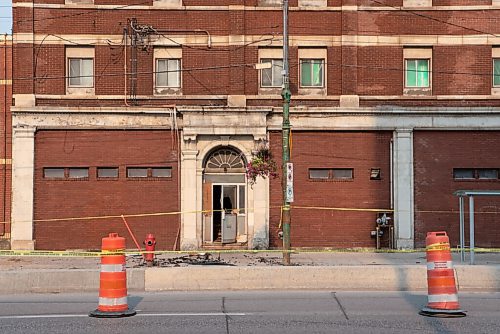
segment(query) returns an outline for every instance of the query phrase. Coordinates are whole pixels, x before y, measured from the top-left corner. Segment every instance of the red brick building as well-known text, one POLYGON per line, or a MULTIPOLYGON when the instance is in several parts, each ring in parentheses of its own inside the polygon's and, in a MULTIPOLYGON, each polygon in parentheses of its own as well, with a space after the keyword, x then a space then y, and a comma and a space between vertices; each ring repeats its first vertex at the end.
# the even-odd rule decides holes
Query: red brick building
MULTIPOLYGON (((233 246, 244 248, 279 248, 281 179, 260 179, 252 186, 245 177, 245 166, 260 148, 269 147, 277 163, 281 165, 282 9, 280 0, 109 0, 14 0, 13 160, 12 248, 45 249, 98 248, 102 236, 112 231, 128 235, 120 215, 124 215, 139 239, 154 232, 162 249, 191 249, 233 246)), ((500 189, 500 116, 500 0, 291 0, 289 13, 292 158, 294 165, 294 197, 291 230, 292 247, 375 247, 376 220, 386 214, 394 226, 394 247, 403 248, 423 247, 426 231, 448 230, 453 246, 458 243, 458 201, 453 192, 460 189, 500 189)), ((500 247, 499 198, 477 199, 476 246, 500 247)), ((389 246, 389 227, 383 227, 382 245, 389 246)))
POLYGON ((10 109, 12 98, 12 39, 10 35, 0 35, 0 108, 1 112, 0 123, 0 133, 2 145, 0 145, 0 212, 1 216, 0 229, 0 249, 9 249, 10 231, 11 189, 11 114, 10 109))

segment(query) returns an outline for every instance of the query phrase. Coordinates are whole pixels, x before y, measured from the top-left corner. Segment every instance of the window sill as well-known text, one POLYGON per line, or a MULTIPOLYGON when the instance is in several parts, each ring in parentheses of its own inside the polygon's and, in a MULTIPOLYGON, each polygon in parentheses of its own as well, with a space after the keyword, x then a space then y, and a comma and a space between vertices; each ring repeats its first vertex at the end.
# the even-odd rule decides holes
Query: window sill
POLYGON ((168 95, 177 96, 182 95, 182 89, 180 88, 172 88, 166 87, 158 88, 160 87, 155 87, 153 92, 154 96, 170 96, 168 95))
POLYGON ((298 90, 298 95, 320 96, 326 96, 327 94, 327 89, 324 87, 317 87, 319 88, 310 87, 304 88, 306 87, 300 87, 298 90))
POLYGON ((431 96, 432 94, 432 89, 430 88, 420 88, 417 87, 413 88, 404 88, 403 93, 403 95, 410 96, 431 96))
POLYGON ((66 90, 66 94, 69 95, 95 95, 95 88, 93 87, 67 87, 66 90))

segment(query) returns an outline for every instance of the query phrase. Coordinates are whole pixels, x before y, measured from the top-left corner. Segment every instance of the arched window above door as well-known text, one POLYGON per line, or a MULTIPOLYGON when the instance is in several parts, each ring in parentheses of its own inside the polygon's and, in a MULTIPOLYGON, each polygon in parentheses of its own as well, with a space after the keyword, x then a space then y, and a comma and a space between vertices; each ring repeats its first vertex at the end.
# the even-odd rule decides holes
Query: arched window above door
POLYGON ((210 154, 206 160, 205 169, 206 172, 224 172, 237 173, 244 172, 245 162, 242 157, 241 153, 232 148, 228 147, 223 147, 217 149, 210 154))

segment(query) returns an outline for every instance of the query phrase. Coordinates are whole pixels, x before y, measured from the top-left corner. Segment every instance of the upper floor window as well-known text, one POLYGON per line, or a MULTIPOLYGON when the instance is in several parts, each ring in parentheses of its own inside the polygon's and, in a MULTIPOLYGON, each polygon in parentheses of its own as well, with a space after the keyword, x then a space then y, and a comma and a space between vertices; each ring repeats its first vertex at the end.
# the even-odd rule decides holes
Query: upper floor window
POLYGON ((93 75, 94 63, 93 58, 68 58, 69 73, 68 84, 69 87, 93 87, 93 75))
POLYGON ((500 58, 497 58, 493 59, 493 86, 496 87, 500 87, 500 58))
POLYGON ((429 87, 429 59, 405 59, 405 65, 406 63, 405 72, 405 87, 411 88, 414 87, 426 88, 429 87))
POLYGON ((67 94, 95 94, 94 83, 94 64, 95 52, 93 47, 67 47, 66 52, 67 68, 66 73, 67 77, 66 90, 67 94))
POLYGON ((180 59, 167 59, 161 58, 156 60, 156 87, 172 87, 176 88, 180 87, 180 59))
POLYGON ((300 87, 324 87, 324 59, 300 59, 300 87))
POLYGON ((155 71, 154 80, 154 94, 181 94, 182 72, 181 62, 182 56, 182 48, 155 48, 154 53, 154 67, 155 71))
POLYGON ((282 69, 283 71, 283 52, 281 48, 267 48, 259 48, 258 53, 259 63, 269 65, 267 66, 261 66, 258 72, 260 85, 259 86, 259 93, 261 94, 276 95, 281 94, 281 90, 283 82, 282 69))
POLYGON ((326 87, 327 79, 326 62, 327 64, 327 52, 326 48, 299 48, 298 52, 299 64, 299 94, 306 95, 326 95, 327 93, 326 87))
POLYGON ((261 69, 261 87, 270 88, 282 87, 283 81, 283 77, 282 73, 283 67, 283 59, 261 59, 261 63, 270 63, 272 67, 268 68, 261 69))
POLYGON ((404 64, 404 89, 403 93, 407 95, 430 95, 432 92, 432 48, 406 48, 403 50, 404 64))

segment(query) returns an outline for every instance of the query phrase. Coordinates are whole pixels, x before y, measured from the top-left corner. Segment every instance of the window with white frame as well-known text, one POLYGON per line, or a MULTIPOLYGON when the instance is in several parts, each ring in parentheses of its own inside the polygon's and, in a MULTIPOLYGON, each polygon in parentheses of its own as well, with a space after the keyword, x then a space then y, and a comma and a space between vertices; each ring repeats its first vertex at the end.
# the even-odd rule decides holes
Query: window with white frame
POLYGON ((283 77, 282 73, 283 67, 283 59, 266 59, 268 58, 259 60, 262 63, 271 63, 270 68, 263 68, 261 71, 261 87, 266 88, 271 88, 282 87, 283 81, 283 77))
POLYGON ((68 65, 69 69, 68 84, 69 87, 93 87, 94 82, 93 78, 94 66, 94 62, 93 58, 68 58, 68 65))
POLYGON ((160 58, 156 60, 156 87, 169 87, 176 88, 180 87, 180 59, 172 59, 160 58))
POLYGON ((298 52, 299 64, 299 94, 310 95, 326 95, 327 71, 326 72, 327 52, 326 48, 299 48, 298 52))
POLYGON ((425 88, 429 87, 429 59, 405 59, 405 87, 412 88, 412 87, 425 88))
POLYGON ((300 59, 300 87, 324 87, 324 59, 300 59))
POLYGON ((283 76, 282 72, 283 68, 283 52, 281 48, 259 48, 258 52, 259 62, 261 64, 269 64, 266 66, 262 66, 258 69, 259 81, 259 94, 275 95, 280 94, 283 82, 283 76))
POLYGON ((491 94, 500 95, 500 47, 493 47, 492 50, 492 87, 491 94))
POLYGON ((500 87, 500 58, 494 58, 493 61, 493 86, 496 87, 500 87))
POLYGON ((154 94, 175 94, 180 93, 182 78, 182 61, 181 63, 182 55, 182 48, 156 48, 154 51, 154 67, 155 71, 154 78, 154 94))
POLYGON ((83 48, 79 47, 68 47, 66 50, 66 73, 67 79, 66 86, 67 93, 86 94, 94 94, 94 61, 95 55, 93 47, 87 47, 83 48))
POLYGON ((403 50, 404 82, 404 94, 413 95, 420 95, 418 94, 428 95, 431 93, 432 83, 432 48, 406 48, 403 50))

